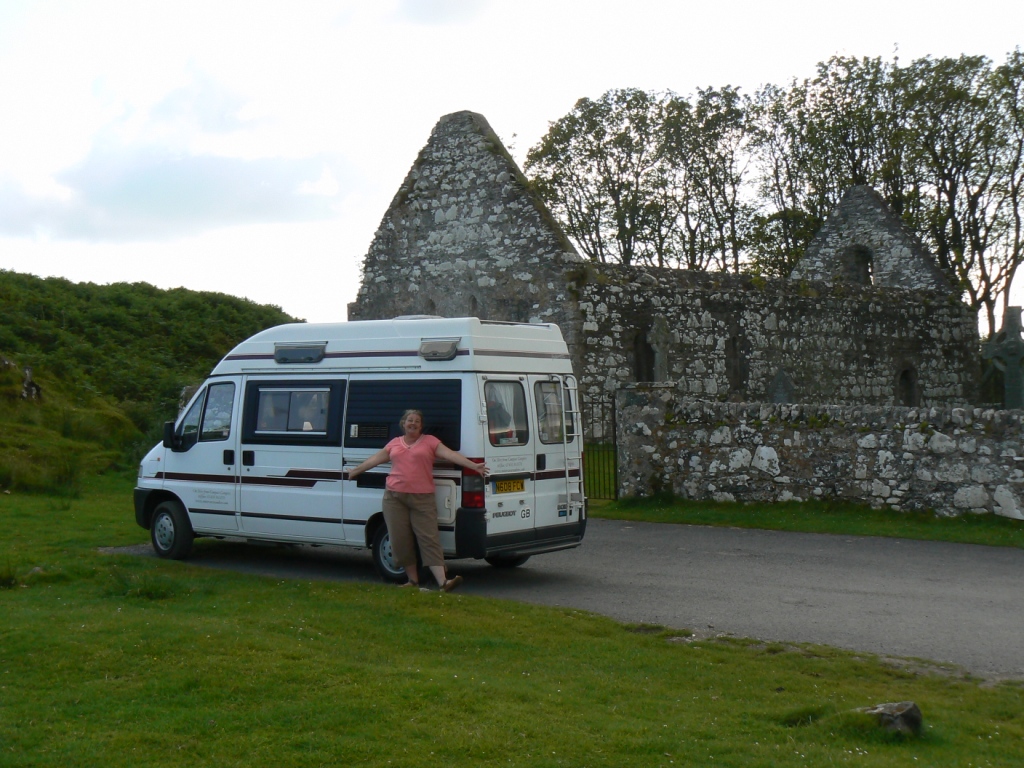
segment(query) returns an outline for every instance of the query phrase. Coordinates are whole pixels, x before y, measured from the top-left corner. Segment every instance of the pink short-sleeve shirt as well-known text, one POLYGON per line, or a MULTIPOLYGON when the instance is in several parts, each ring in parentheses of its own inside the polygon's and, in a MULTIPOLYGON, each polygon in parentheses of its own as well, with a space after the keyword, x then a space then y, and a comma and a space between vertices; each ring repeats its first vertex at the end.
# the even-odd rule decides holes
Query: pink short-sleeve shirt
POLYGON ((386 488, 392 491, 406 493, 433 493, 435 489, 433 477, 433 466, 436 450, 441 441, 432 435, 421 435, 412 446, 406 445, 403 437, 398 436, 384 446, 389 455, 392 467, 386 482, 386 488))

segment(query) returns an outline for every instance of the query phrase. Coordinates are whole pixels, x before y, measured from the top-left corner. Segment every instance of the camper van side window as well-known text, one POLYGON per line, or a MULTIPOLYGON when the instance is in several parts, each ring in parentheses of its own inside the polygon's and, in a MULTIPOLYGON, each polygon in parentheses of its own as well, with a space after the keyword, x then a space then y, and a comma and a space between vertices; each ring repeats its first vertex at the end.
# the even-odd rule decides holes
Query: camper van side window
POLYGON ((256 434, 267 433, 308 433, 324 435, 327 430, 330 390, 326 387, 322 389, 305 388, 292 390, 280 388, 260 388, 258 397, 256 434))
MULTIPOLYGON (((535 387, 535 394, 540 442, 547 444, 563 442, 565 425, 563 414, 563 395, 567 404, 570 396, 567 390, 560 393, 558 382, 536 382, 535 387)), ((570 419, 568 432, 571 436, 575 431, 570 415, 570 419)))
POLYGON ((526 444, 529 440, 524 389, 520 383, 515 381, 492 381, 486 383, 484 388, 487 410, 489 440, 493 446, 516 446, 526 444))
POLYGON ((215 441, 226 440, 230 435, 235 387, 234 383, 224 383, 211 385, 208 392, 200 437, 200 441, 215 441))

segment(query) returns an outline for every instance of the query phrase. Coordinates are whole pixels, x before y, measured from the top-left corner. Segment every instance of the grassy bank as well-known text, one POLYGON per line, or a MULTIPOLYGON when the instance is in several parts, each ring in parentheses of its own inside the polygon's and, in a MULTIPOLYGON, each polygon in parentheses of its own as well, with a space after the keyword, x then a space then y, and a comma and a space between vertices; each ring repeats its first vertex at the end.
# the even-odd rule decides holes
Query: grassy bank
POLYGON ((132 519, 130 478, 88 478, 78 499, 0 493, 0 766, 268 766, 357 765, 380 766, 578 766, 1015 765, 1024 760, 1024 688, 1015 684, 988 685, 956 675, 915 673, 873 658, 827 648, 738 641, 691 641, 684 628, 630 627, 593 615, 454 594, 423 593, 375 584, 277 580, 205 569, 182 563, 99 551, 147 541, 132 519), (882 701, 915 700, 925 714, 925 734, 917 740, 884 736, 852 709, 882 701))

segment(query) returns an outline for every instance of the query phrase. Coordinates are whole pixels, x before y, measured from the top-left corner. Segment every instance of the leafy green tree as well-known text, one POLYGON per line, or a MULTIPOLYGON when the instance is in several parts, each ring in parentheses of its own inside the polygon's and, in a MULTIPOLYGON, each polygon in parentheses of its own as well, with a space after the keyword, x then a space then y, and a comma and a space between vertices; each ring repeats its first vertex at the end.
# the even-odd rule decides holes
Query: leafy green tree
POLYGON ((751 137, 748 101, 734 88, 727 86, 721 89, 699 89, 693 102, 677 97, 670 99, 665 126, 665 153, 671 165, 686 183, 686 194, 696 202, 696 225, 688 228, 693 233, 698 227, 705 233, 701 241, 691 236, 691 247, 698 246, 702 258, 690 258, 689 262, 709 261, 720 270, 739 272, 741 259, 753 213, 752 206, 744 201, 743 189, 750 157, 748 147, 751 137))
POLYGON ((760 203, 753 239, 755 263, 763 273, 785 276, 799 258, 849 186, 865 184, 875 187, 899 215, 905 210, 907 133, 904 124, 903 96, 892 76, 897 66, 875 58, 834 57, 818 65, 816 77, 799 82, 793 81, 788 89, 770 85, 757 92, 751 108, 755 162, 758 168, 757 193, 760 203))
POLYGON ((672 234, 650 235, 664 219, 662 207, 667 187, 659 151, 658 132, 663 121, 664 99, 637 89, 611 90, 597 100, 580 99, 569 114, 552 124, 542 141, 528 153, 525 168, 532 176, 532 183, 563 223, 568 234, 588 258, 598 262, 643 263, 664 263, 672 234))
POLYGON ((693 103, 674 94, 655 94, 632 89, 608 91, 599 100, 580 99, 570 114, 553 123, 541 142, 528 153, 526 167, 535 187, 565 226, 567 232, 586 256, 596 261, 705 269, 712 265, 738 270, 750 208, 741 202, 747 137, 746 102, 735 88, 701 90, 693 103))

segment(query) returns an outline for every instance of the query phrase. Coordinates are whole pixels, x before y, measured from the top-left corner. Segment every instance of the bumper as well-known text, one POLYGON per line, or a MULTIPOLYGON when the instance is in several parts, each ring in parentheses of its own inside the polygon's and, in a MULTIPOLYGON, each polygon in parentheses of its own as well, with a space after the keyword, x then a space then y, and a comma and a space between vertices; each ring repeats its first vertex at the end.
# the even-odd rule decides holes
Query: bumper
POLYGON ((586 519, 564 524, 488 536, 485 510, 458 508, 456 520, 456 558, 480 558, 502 554, 532 555, 561 550, 579 546, 585 534, 586 519))

